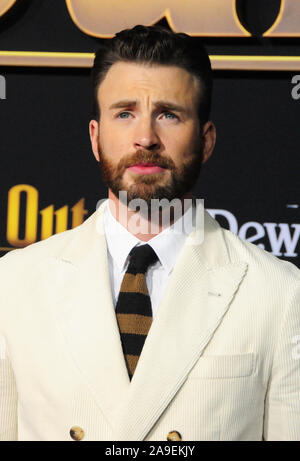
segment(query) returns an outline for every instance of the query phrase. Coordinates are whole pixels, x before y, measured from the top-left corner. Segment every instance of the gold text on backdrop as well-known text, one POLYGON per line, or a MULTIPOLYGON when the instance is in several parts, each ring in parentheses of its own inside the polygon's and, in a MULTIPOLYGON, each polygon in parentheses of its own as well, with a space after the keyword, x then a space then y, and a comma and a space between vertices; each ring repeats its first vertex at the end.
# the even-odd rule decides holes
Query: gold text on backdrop
MULTIPOLYGON (((130 27, 139 23, 147 25, 154 24, 165 17, 173 31, 182 31, 196 37, 248 37, 252 35, 242 24, 237 13, 237 0, 189 0, 185 2, 181 0, 146 0, 142 2, 138 0, 66 0, 67 9, 73 21, 80 30, 89 35, 101 38, 110 38, 119 30, 130 27)), ((70 67, 92 67, 94 53, 27 51, 0 51, 0 65, 7 66, 70 67)), ((296 71, 300 70, 300 56, 295 56, 233 55, 210 55, 213 70, 265 70, 296 71)), ((300 0, 281 0, 280 6, 277 16, 272 25, 263 35, 271 37, 300 37, 300 0)), ((0 0, 0 17, 5 15, 14 5, 22 4, 21 0, 0 0)))
MULTIPOLYGON (((40 240, 46 239, 52 235, 64 231, 68 229, 69 213, 69 206, 66 205, 55 211, 54 205, 50 205, 39 211, 39 192, 35 187, 27 184, 19 184, 12 187, 8 193, 7 229, 6 238, 8 243, 13 247, 23 247, 40 240), (20 222, 21 210, 21 193, 25 194, 26 199, 24 204, 25 212, 25 234, 23 238, 19 238, 21 226, 20 222), (39 213, 41 217, 40 235, 38 235, 38 231, 39 213)), ((84 221, 84 217, 88 212, 85 208, 85 199, 81 198, 71 209, 71 228, 77 227, 84 221)))
MULTIPOLYGON (((237 13, 236 0, 189 0, 187 4, 181 0, 146 0, 142 2, 138 0, 131 0, 127 3, 122 0, 66 0, 67 9, 73 21, 80 30, 89 35, 101 38, 109 38, 121 29, 132 27, 136 24, 152 25, 165 16, 172 30, 185 32, 193 36, 236 37, 251 36, 250 32, 242 25, 237 13)), ((265 36, 282 37, 300 37, 300 0, 281 0, 280 8, 277 17, 272 25, 264 34, 265 36)), ((0 0, 0 16, 2 16, 21 0, 0 0)))
POLYGON ((251 35, 240 22, 236 10, 236 0, 189 0, 188 4, 180 0, 151 0, 146 1, 134 0, 127 2, 120 0, 72 0, 66 0, 67 7, 74 23, 86 34, 102 38, 110 38, 121 29, 130 28, 137 24, 152 25, 165 16, 171 28, 175 31, 185 32, 193 36, 231 36, 242 37, 251 35), (112 12, 120 12, 113 15, 112 12))

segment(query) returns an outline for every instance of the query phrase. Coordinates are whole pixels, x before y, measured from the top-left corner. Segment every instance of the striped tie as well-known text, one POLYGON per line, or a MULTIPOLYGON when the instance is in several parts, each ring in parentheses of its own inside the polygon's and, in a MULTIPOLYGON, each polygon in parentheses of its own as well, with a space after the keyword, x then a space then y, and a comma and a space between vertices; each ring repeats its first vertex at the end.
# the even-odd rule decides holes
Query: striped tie
POLYGON ((130 258, 129 264, 121 285, 120 291, 116 307, 116 312, 124 356, 127 367, 130 381, 134 372, 145 341, 152 322, 152 312, 151 301, 147 287, 145 275, 149 266, 155 263, 158 259, 157 255, 150 245, 146 244, 134 247, 129 254, 130 258))

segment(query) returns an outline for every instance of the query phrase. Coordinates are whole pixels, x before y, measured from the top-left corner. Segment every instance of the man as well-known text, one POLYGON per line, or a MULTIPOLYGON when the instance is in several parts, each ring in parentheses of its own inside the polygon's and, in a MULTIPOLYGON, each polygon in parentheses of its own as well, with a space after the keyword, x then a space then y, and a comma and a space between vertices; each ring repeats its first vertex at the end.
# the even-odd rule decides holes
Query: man
POLYGON ((81 226, 7 255, 1 259, 0 330, 2 335, 0 426, 0 437, 4 440, 144 440, 148 441, 245 440, 300 440, 300 363, 297 343, 300 333, 300 271, 293 265, 278 259, 220 227, 203 209, 201 204, 192 194, 201 166, 211 155, 215 142, 215 127, 209 119, 211 84, 211 68, 206 52, 189 37, 156 27, 138 26, 118 34, 96 53, 93 71, 95 112, 90 128, 92 149, 109 190, 108 198, 81 226))

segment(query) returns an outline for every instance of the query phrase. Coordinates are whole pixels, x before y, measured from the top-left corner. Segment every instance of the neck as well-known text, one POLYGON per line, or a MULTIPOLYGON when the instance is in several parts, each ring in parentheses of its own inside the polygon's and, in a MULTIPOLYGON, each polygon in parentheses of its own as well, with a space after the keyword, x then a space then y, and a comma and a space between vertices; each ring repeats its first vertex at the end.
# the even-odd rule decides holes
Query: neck
POLYGON ((193 195, 191 191, 188 192, 182 197, 176 200, 175 212, 173 206, 162 209, 154 210, 151 209, 151 213, 142 214, 138 210, 130 209, 115 196, 110 189, 108 194, 110 211, 117 221, 131 233, 140 240, 147 242, 179 219, 189 208, 192 204, 193 195))

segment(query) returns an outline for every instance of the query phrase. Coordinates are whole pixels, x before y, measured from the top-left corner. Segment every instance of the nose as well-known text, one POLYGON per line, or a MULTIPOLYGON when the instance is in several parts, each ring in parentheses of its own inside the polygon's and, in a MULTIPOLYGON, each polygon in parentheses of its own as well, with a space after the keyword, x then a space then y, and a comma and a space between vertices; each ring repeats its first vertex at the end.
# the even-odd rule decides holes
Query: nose
POLYGON ((136 149, 140 149, 155 150, 159 148, 160 144, 160 140, 158 135, 152 122, 153 121, 146 118, 140 120, 136 127, 134 135, 134 146, 136 149))

